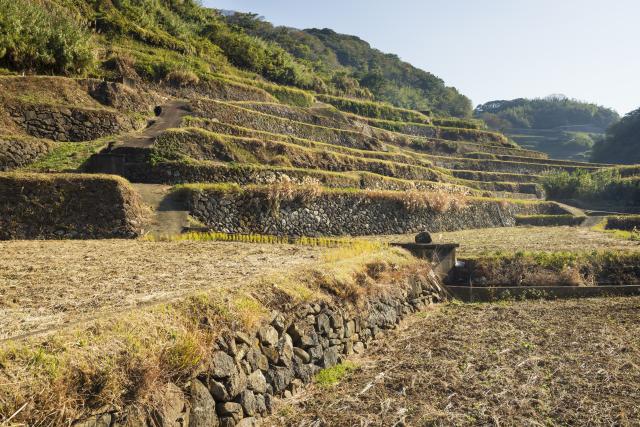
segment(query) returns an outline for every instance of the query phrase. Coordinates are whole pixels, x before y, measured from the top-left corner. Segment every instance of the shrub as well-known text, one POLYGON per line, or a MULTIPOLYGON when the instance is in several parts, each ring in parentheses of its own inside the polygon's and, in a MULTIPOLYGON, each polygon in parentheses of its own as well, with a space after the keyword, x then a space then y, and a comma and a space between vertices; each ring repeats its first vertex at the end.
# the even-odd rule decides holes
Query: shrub
POLYGON ((71 16, 68 10, 53 4, 22 0, 0 0, 0 64, 16 70, 42 73, 73 74, 86 72, 93 64, 92 44, 86 23, 80 21, 79 17, 71 16))
POLYGON ((625 178, 620 177, 620 168, 607 168, 591 172, 579 169, 571 173, 565 172, 557 172, 545 175, 543 179, 543 184, 550 198, 561 199, 576 199, 602 206, 603 202, 626 206, 640 206, 640 177, 636 176, 625 178))
POLYGON ((190 71, 186 70, 176 70, 169 72, 166 76, 166 81, 172 85, 179 87, 192 86, 198 84, 200 80, 198 76, 194 73, 190 71))

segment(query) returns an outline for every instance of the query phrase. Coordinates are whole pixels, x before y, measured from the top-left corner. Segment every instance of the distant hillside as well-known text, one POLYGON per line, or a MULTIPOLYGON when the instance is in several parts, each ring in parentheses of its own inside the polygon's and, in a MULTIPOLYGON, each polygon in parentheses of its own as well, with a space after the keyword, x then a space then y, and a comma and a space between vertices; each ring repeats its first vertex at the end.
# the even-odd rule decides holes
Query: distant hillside
POLYGON ((571 99, 561 95, 553 95, 543 99, 522 99, 492 101, 478 106, 474 113, 476 117, 484 120, 490 128, 502 131, 524 147, 545 152, 555 159, 585 160, 589 158, 593 145, 604 137, 605 130, 620 118, 614 110, 593 104, 571 99))
POLYGON ((613 163, 632 164, 640 163, 640 108, 628 114, 621 120, 610 127, 607 131, 606 138, 595 145, 593 150, 592 161, 613 163))
POLYGON ((253 14, 239 13, 226 17, 227 22, 242 28, 250 34, 275 43, 297 58, 312 66, 334 90, 356 96, 371 95, 377 100, 386 101, 397 106, 419 110, 434 110, 443 114, 464 117, 470 116, 472 107, 469 99, 454 88, 445 86, 444 81, 436 76, 400 60, 396 55, 384 53, 371 47, 369 43, 355 36, 341 34, 329 29, 313 29, 301 30, 285 27, 276 27, 253 14))

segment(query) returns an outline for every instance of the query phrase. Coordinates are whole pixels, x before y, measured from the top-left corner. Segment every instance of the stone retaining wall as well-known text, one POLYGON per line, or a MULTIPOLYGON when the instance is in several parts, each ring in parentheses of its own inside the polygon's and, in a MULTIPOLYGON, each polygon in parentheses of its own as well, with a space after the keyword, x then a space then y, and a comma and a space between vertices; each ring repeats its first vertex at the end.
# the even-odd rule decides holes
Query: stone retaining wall
POLYGON ((293 135, 297 137, 325 143, 353 148, 378 151, 382 149, 382 143, 376 139, 357 132, 312 125, 307 123, 295 121, 250 110, 234 105, 216 101, 197 100, 192 100, 192 109, 195 115, 206 118, 213 119, 236 126, 244 127, 266 132, 289 135, 293 135))
POLYGON ((130 131, 142 127, 144 122, 119 113, 114 110, 88 109, 84 108, 59 106, 11 101, 3 106, 17 125, 31 136, 50 139, 56 141, 88 141, 111 135, 130 131))
POLYGON ((262 326, 254 335, 239 331, 226 333, 216 342, 210 367, 187 383, 185 390, 170 382, 162 392, 161 404, 150 414, 106 412, 74 424, 75 427, 165 426, 216 427, 257 426, 260 417, 273 413, 274 397, 291 396, 312 380, 321 369, 334 366, 350 355, 363 353, 371 341, 382 336, 384 331, 392 329, 407 315, 445 298, 445 294, 431 270, 426 269, 409 277, 404 286, 393 294, 374 298, 362 309, 355 309, 344 304, 320 302, 291 308, 283 312, 276 311, 272 314, 270 323, 262 326))
POLYGON ((42 139, 38 139, 20 136, 0 136, 0 171, 7 171, 24 166, 28 165, 32 163, 49 152, 53 148, 54 143, 50 141, 42 139))
POLYGON ((390 178, 372 173, 360 172, 332 173, 324 170, 269 167, 261 167, 257 165, 233 165, 209 162, 194 162, 167 161, 154 164, 146 163, 128 164, 125 168, 125 177, 133 182, 140 182, 170 184, 203 183, 226 183, 233 182, 241 185, 256 184, 271 184, 276 182, 289 181, 299 184, 307 183, 311 180, 316 180, 323 186, 333 188, 349 188, 402 191, 417 189, 427 191, 439 190, 459 194, 469 194, 473 191, 466 187, 429 181, 412 181, 390 178))
POLYGON ((24 174, 0 173, 0 240, 27 239, 112 238, 132 238, 140 235, 145 221, 146 210, 142 206, 138 195, 123 179, 109 176, 60 174, 24 174))
POLYGON ((555 204, 542 202, 514 203, 484 199, 471 199, 465 208, 452 208, 444 212, 428 207, 411 207, 411 200, 403 200, 404 194, 337 191, 313 195, 301 189, 301 195, 289 200, 279 200, 267 190, 244 190, 232 191, 211 189, 189 191, 188 198, 189 209, 192 215, 207 226, 216 231, 231 233, 260 233, 276 235, 316 236, 402 234, 415 232, 426 229, 432 232, 451 231, 462 229, 514 226, 516 214, 561 214, 565 212, 555 204))

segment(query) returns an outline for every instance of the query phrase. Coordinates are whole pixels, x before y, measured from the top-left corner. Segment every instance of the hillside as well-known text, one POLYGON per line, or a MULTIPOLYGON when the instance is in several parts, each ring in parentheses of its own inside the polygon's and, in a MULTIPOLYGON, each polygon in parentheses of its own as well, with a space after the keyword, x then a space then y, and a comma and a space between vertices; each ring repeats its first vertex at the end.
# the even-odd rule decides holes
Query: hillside
POLYGON ((430 73, 419 69, 399 59, 396 55, 384 53, 371 47, 369 43, 355 36, 340 34, 328 29, 311 29, 301 30, 285 27, 276 27, 253 14, 236 13, 227 17, 227 21, 244 29, 250 34, 276 43, 297 58, 309 64, 319 73, 332 83, 334 88, 349 95, 357 96, 370 93, 375 100, 390 102, 396 106, 418 110, 433 110, 441 114, 462 117, 471 116, 471 101, 454 88, 445 86, 444 81, 430 73))
POLYGON ((595 143, 602 139, 607 128, 619 119, 618 114, 613 110, 593 104, 567 98, 561 95, 539 99, 517 99, 509 101, 491 101, 477 107, 474 112, 475 117, 482 119, 492 128, 503 132, 523 147, 545 152, 553 158, 562 159, 587 161, 595 143))
POLYGON ((640 163, 640 108, 626 115, 620 122, 616 123, 607 130, 606 138, 595 145, 592 155, 592 160, 599 162, 630 164, 635 164, 640 163))
MULTIPOLYGON (((321 386, 339 380, 355 357, 361 357, 405 320, 426 318, 440 308, 464 306, 451 298, 466 294, 471 302, 479 292, 494 298, 618 295, 640 294, 639 218, 589 212, 554 200, 637 213, 640 205, 640 168, 552 159, 545 153, 523 148, 477 119, 451 116, 447 97, 466 99, 434 77, 387 57, 379 93, 359 74, 364 68, 341 60, 382 56, 361 41, 324 30, 299 32, 324 55, 311 62, 276 41, 251 34, 191 0, 0 0, 0 251, 0 337, 0 425, 99 427, 226 426, 286 425, 287 403, 313 382, 321 386), (392 76, 398 66, 407 68, 407 78, 432 82, 414 85, 392 76), (363 51, 339 59, 341 49, 351 43, 363 51), (415 245, 416 233, 439 246, 415 245), (409 98, 393 98, 396 89, 409 98)), ((526 316, 548 322, 538 309, 514 312, 506 300, 478 310, 472 335, 509 339, 474 353, 480 361, 499 354, 525 376, 540 363, 526 356, 533 344, 494 334, 499 321, 526 316)), ((388 393, 392 401, 417 385, 408 376, 388 393)), ((420 340, 447 333, 424 322, 420 340)), ((450 393, 439 393, 435 412, 448 412, 450 393)), ((594 319, 616 311, 603 304, 594 319)), ((639 382, 626 378, 615 386, 632 387, 639 382)), ((563 423, 555 414, 543 411, 550 423, 563 423)), ((577 404, 583 393, 573 393, 565 401, 577 404)), ((558 361, 549 359, 543 367, 552 373, 558 361)), ((521 385, 510 380, 498 392, 521 385)), ((393 355, 396 366, 409 353, 393 355)), ((603 413, 601 419, 611 425, 616 420, 603 413)), ((554 340, 548 354, 563 346, 554 340)), ((486 388, 486 381, 463 382, 486 388)), ((512 413, 530 413, 525 405, 512 413)), ((473 401, 458 413, 468 413, 473 401)))

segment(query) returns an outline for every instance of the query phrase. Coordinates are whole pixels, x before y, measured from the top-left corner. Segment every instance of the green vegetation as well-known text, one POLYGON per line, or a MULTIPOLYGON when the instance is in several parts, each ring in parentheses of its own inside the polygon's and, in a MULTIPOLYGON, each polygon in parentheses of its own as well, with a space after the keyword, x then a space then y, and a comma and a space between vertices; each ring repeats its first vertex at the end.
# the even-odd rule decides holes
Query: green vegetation
POLYGON ((502 128, 549 129, 560 127, 589 125, 602 129, 606 128, 619 119, 618 114, 613 110, 593 104, 567 98, 563 96, 552 96, 542 99, 525 99, 521 98, 510 101, 491 101, 476 107, 475 115, 484 120, 493 128, 502 128))
POLYGON ((542 181, 549 197, 556 199, 576 199, 596 201, 601 200, 613 200, 640 201, 640 181, 636 178, 622 178, 617 168, 607 168, 594 171, 589 171, 578 169, 572 172, 558 171, 544 175, 542 181))
POLYGON ((628 114, 617 123, 611 126, 607 131, 606 138, 595 145, 592 156, 593 161, 625 164, 640 163, 640 108, 628 114))
POLYGON ((0 0, 0 67, 43 73, 70 74, 81 74, 86 72, 92 67, 94 59, 90 34, 83 18, 77 14, 71 13, 63 7, 50 3, 42 3, 25 0, 0 0))
POLYGON ((618 114, 611 109, 561 96, 552 96, 542 99, 517 99, 509 101, 492 101, 477 107, 474 116, 485 121, 489 127, 504 132, 523 147, 543 151, 555 158, 585 160, 589 158, 592 147, 602 139, 605 129, 620 118, 618 114))
POLYGON ((567 215, 515 215, 516 225, 543 226, 576 226, 581 224, 586 218, 585 216, 575 216, 567 214, 567 215))
POLYGON ((394 107, 388 104, 363 100, 325 95, 321 95, 317 98, 323 102, 330 104, 342 111, 352 113, 357 115, 376 119, 380 119, 394 121, 406 121, 426 124, 430 124, 431 120, 426 112, 422 112, 394 107))
POLYGON ((636 216, 630 217, 608 217, 591 229, 595 231, 609 234, 618 239, 634 241, 640 241, 640 217, 636 216))
POLYGON ((416 68, 402 61, 395 55, 383 53, 373 48, 366 42, 354 36, 339 34, 329 29, 318 29, 300 30, 284 27, 275 27, 271 24, 262 20, 256 14, 236 14, 227 18, 227 22, 242 28, 250 34, 277 44, 304 63, 308 64, 322 77, 330 93, 355 97, 365 97, 369 94, 379 101, 385 101, 397 106, 422 111, 433 110, 444 114, 465 117, 471 114, 471 102, 454 88, 446 87, 443 81, 432 74, 416 68))
POLYGON ((98 140, 85 142, 68 142, 56 143, 54 147, 49 153, 22 170, 33 172, 72 172, 80 170, 82 166, 92 155, 97 153, 108 145, 109 139, 106 138, 98 140))
POLYGON ((357 369, 357 365, 351 362, 347 361, 330 368, 323 369, 316 375, 315 380, 316 384, 322 387, 329 387, 333 386, 337 384, 345 377, 349 374, 357 369))

